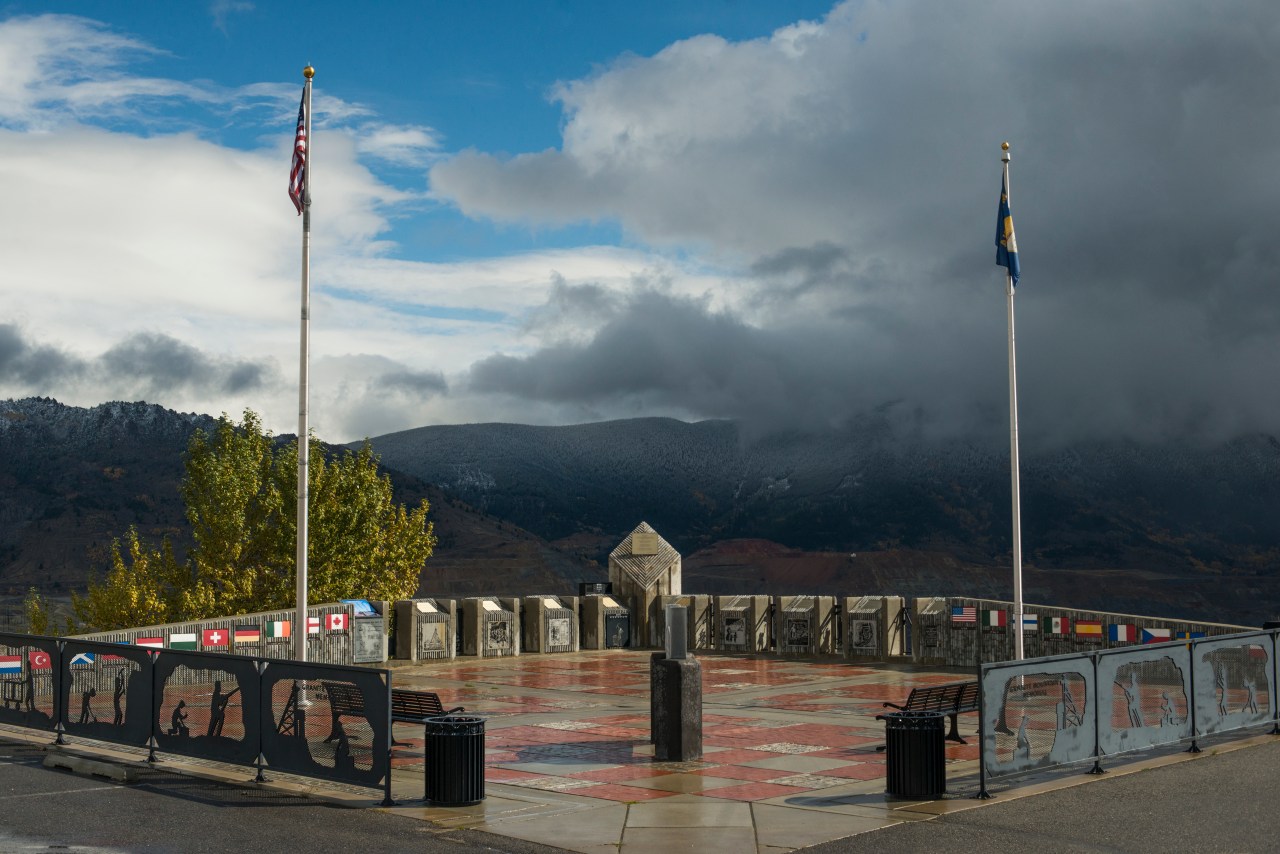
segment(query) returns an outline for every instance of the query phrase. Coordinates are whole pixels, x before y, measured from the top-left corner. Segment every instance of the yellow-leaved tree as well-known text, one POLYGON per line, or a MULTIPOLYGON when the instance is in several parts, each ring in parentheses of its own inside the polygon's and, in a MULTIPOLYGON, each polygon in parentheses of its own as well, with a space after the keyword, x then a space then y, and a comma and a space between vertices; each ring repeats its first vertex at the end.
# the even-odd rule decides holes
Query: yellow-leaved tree
MULTIPOLYGON (((286 608, 294 603, 296 567, 297 442, 281 443, 263 429, 259 417, 247 409, 239 425, 223 416, 210 434, 198 430, 189 443, 181 492, 194 542, 185 562, 177 562, 166 538, 158 549, 142 543, 133 529, 113 545, 111 569, 102 581, 91 582, 84 597, 73 596, 73 609, 83 629, 99 630, 286 608)), ((367 442, 359 451, 327 455, 323 446, 312 437, 308 469, 308 600, 319 603, 346 598, 397 599, 412 595, 436 542, 425 499, 411 509, 395 502, 389 476, 378 471, 378 459, 367 442)))

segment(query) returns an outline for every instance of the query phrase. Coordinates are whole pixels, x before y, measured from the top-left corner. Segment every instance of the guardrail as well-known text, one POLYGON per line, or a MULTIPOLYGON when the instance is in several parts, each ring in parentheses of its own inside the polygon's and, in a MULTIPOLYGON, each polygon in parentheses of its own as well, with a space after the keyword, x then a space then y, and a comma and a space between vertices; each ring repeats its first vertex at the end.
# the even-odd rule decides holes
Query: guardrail
POLYGON ((1280 733, 1280 709, 1277 702, 1277 631, 1256 631, 1100 651, 978 665, 981 694, 980 724, 980 796, 986 796, 986 779, 1093 760, 1093 772, 1101 773, 1101 758, 1191 740, 1190 750, 1198 753, 1198 737, 1243 730, 1271 723, 1273 733, 1280 733))
POLYGON ((68 736, 148 748, 148 761, 157 761, 156 752, 256 767, 259 781, 267 769, 384 790, 384 805, 391 805, 391 688, 389 671, 360 667, 288 661, 221 653, 189 651, 87 640, 0 633, 0 723, 53 732, 61 745, 68 736), (360 697, 358 713, 334 714, 325 685, 345 686, 360 697))

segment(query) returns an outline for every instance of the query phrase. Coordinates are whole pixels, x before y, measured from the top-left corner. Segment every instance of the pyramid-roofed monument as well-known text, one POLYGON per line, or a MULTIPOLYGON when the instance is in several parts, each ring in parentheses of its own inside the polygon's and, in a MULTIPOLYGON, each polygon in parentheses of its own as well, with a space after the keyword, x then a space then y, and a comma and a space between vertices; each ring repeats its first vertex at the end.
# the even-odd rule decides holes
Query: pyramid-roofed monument
POLYGON ((641 522, 609 555, 609 576, 615 596, 629 597, 633 603, 634 610, 632 618, 633 643, 638 645, 661 646, 661 639, 651 635, 661 623, 656 612, 658 597, 665 595, 680 595, 682 579, 681 555, 646 522, 641 522))

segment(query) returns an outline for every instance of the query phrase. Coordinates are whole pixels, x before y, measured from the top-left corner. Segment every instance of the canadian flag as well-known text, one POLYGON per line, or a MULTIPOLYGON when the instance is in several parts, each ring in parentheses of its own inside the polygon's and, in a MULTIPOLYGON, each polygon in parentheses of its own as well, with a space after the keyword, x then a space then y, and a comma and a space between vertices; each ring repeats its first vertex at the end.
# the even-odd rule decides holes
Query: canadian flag
POLYGON ((326 629, 329 631, 342 631, 347 629, 347 615, 344 611, 343 613, 331 613, 326 615, 326 629))

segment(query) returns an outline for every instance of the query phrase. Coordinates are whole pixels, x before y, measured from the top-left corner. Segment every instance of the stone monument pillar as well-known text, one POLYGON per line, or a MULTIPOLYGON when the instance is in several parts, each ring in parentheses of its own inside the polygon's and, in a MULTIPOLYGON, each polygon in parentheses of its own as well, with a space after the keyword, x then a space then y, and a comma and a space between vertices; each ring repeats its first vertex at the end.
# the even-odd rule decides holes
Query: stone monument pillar
POLYGON ((644 521, 609 555, 609 577, 615 596, 630 600, 634 604, 631 616, 632 646, 662 647, 663 639, 658 633, 664 623, 658 613, 658 596, 681 595, 681 555, 644 521))

